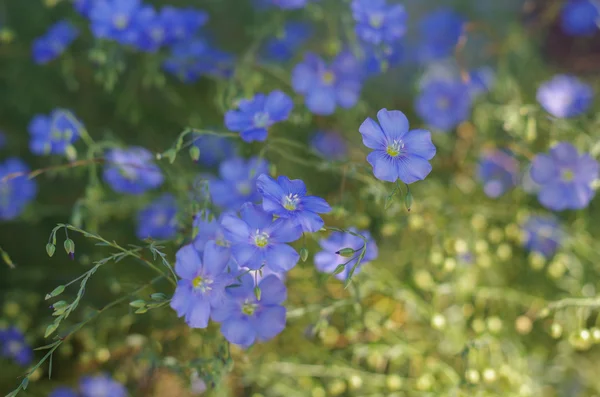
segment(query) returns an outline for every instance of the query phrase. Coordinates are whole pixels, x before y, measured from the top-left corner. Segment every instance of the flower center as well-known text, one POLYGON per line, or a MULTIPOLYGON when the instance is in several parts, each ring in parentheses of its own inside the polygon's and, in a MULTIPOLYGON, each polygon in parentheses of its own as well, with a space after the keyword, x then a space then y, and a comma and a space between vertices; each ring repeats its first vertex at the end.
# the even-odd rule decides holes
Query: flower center
POLYGON ((195 290, 199 290, 202 292, 206 292, 211 290, 212 289, 211 284, 213 284, 213 280, 208 279, 204 278, 201 276, 197 276, 192 280, 192 284, 195 290))
POLYGON ((167 216, 163 213, 159 213, 155 215, 154 220, 154 224, 157 226, 164 226, 167 224, 168 220, 167 216))
POLYGON ((255 245, 260 248, 267 246, 269 238, 268 234, 264 232, 259 232, 258 229, 254 238, 255 245))
POLYGON ((132 181, 137 179, 137 173, 135 169, 131 166, 126 165, 122 165, 118 168, 120 173, 124 178, 132 181))
POLYGON ((283 206, 286 210, 291 211, 292 211, 296 210, 298 205, 300 201, 298 194, 291 194, 291 193, 284 197, 283 202, 283 206))
POLYGON ((51 136, 53 141, 61 141, 63 140, 69 142, 72 137, 74 133, 73 129, 68 128, 62 131, 60 130, 53 130, 51 136))
POLYGON ((325 85, 330 85, 334 83, 335 79, 335 75, 334 73, 330 71, 327 71, 322 74, 322 80, 325 85))
POLYGON ((255 303, 252 303, 247 301, 243 304, 242 309, 242 313, 249 316, 252 316, 255 312, 258 307, 259 306, 255 303))
POLYGON ((126 28, 129 22, 129 18, 125 15, 121 14, 117 14, 113 19, 113 23, 116 28, 121 30, 126 28))
POLYGON ((393 142, 386 147, 386 152, 389 156, 393 157, 396 157, 402 153, 404 148, 404 144, 402 140, 394 140, 393 142))
POLYGON ((154 40, 158 42, 162 41, 164 38, 164 30, 161 28, 155 28, 151 30, 151 35, 154 40))
POLYGON ((248 181, 244 181, 236 184, 236 187, 238 191, 241 195, 246 196, 250 194, 251 192, 251 186, 249 182, 248 181))
POLYGON ((445 97, 441 97, 437 99, 436 104, 439 109, 446 109, 449 107, 450 103, 449 99, 445 97))
POLYGON ((381 28, 383 25, 385 18, 385 17, 383 13, 376 13, 369 16, 369 24, 372 28, 377 29, 381 28))
POLYGON ((568 182, 573 180, 575 175, 574 176, 574 172, 571 170, 567 169, 562 172, 562 177, 563 181, 568 182))
POLYGON ((266 112, 259 112, 254 115, 253 119, 255 127, 260 128, 265 128, 269 125, 270 117, 268 113, 266 112))
POLYGON ((23 346, 24 345, 20 342, 14 340, 7 343, 7 349, 12 355, 16 355, 22 350, 23 346))

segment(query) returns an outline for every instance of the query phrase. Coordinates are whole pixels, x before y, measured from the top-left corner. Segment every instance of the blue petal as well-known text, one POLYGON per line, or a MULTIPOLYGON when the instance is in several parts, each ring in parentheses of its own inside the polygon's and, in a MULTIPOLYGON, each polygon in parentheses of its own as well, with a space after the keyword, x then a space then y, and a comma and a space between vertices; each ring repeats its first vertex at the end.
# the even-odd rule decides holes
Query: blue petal
POLYGON ((321 217, 317 214, 311 211, 304 211, 297 214, 295 218, 297 222, 301 225, 303 231, 313 233, 318 231, 324 226, 324 222, 321 217))
POLYGON ((171 300, 170 305, 177 313, 178 317, 183 316, 187 312, 191 302, 193 298, 192 290, 190 282, 185 280, 179 280, 174 294, 171 300))
POLYGON ((243 314, 238 317, 229 318, 221 324, 221 332, 226 339, 231 343, 245 347, 247 347, 253 344, 256 338, 256 333, 249 318, 243 314))
POLYGON ((266 341, 273 338, 284 330, 286 325, 286 309, 281 306, 271 306, 273 307, 268 307, 256 314, 258 315, 253 320, 253 324, 257 337, 258 341, 266 341))
POLYGON ((200 258, 199 254, 192 244, 188 244, 179 249, 176 255, 175 272, 176 270, 177 275, 184 279, 191 280, 197 276, 199 271, 202 267, 202 262, 200 258))
POLYGON ((269 275, 262 280, 259 284, 259 286, 262 292, 261 300, 260 301, 261 305, 271 305, 282 304, 287 298, 287 290, 282 280, 277 277, 273 275, 269 275))
POLYGON ((282 188, 274 179, 269 176, 265 174, 261 174, 257 179, 257 188, 258 192, 265 196, 273 199, 274 201, 279 202, 286 195, 282 188))
POLYGON ((384 133, 380 126, 371 118, 367 118, 361 125, 359 128, 359 132, 361 133, 364 145, 369 148, 379 150, 384 150, 387 145, 387 138, 384 133))
POLYGON ((562 165, 572 165, 576 164, 579 158, 579 155, 577 150, 574 146, 567 142, 560 142, 550 149, 550 154, 553 159, 562 165))
POLYGON ((266 140, 268 136, 268 132, 266 128, 251 128, 253 129, 244 130, 240 133, 240 137, 246 142, 250 142, 257 141, 261 142, 266 140))
POLYGON ((252 118, 246 113, 240 111, 232 110, 228 110, 225 115, 225 125, 227 129, 231 131, 238 132, 246 130, 253 126, 253 122, 252 118))
POLYGON ((284 208, 281 201, 276 201, 269 197, 264 197, 262 206, 265 211, 269 213, 274 214, 280 217, 289 217, 291 212, 284 208))
POLYGON ((230 258, 230 250, 226 247, 217 245, 215 241, 208 241, 205 245, 203 258, 205 275, 214 277, 222 274, 225 270, 230 258))
POLYGON ((310 91, 307 95, 305 100, 307 108, 313 113, 319 115, 330 115, 334 113, 336 105, 336 101, 335 92, 332 88, 319 87, 310 91))
POLYGON ((253 270, 259 270, 263 263, 263 255, 261 251, 256 245, 248 243, 241 243, 235 245, 231 248, 231 252, 238 263, 240 267, 247 267, 253 270))
POLYGON ((286 272, 295 266, 300 258, 299 254, 290 246, 286 244, 276 244, 267 248, 265 257, 266 261, 266 266, 277 272, 286 272))
POLYGON ((333 252, 321 251, 314 255, 314 262, 315 266, 319 271, 329 273, 333 272, 339 264, 343 263, 340 258, 343 258, 333 252))
POLYGON ((261 206, 256 204, 250 203, 245 203, 242 207, 240 211, 241 217, 244 222, 248 225, 249 230, 263 229, 269 226, 273 221, 273 216, 263 210, 261 206))
POLYGON ((431 133, 428 131, 419 129, 417 130, 413 130, 404 136, 402 140, 404 141, 405 149, 409 154, 416 155, 425 159, 428 160, 432 159, 436 153, 436 148, 432 142, 431 137, 431 133))
POLYGON ((337 102, 339 106, 346 109, 351 108, 356 105, 359 99, 360 95, 360 83, 357 82, 356 84, 344 84, 336 88, 336 96, 337 102))
POLYGON ((534 158, 530 172, 533 181, 539 184, 544 184, 554 180, 558 179, 559 175, 559 171, 555 164, 554 160, 549 156, 545 154, 539 154, 534 158))
POLYGON ((544 185, 541 189, 538 194, 538 199, 543 206, 552 210, 561 211, 568 208, 567 195, 567 191, 569 188, 569 186, 561 182, 556 182, 544 185))
POLYGON ((327 213, 331 211, 331 206, 322 198, 315 196, 307 196, 302 198, 301 202, 305 210, 311 211, 317 213, 327 213))
POLYGON ((202 296, 195 296, 191 302, 185 319, 187 324, 192 328, 206 328, 209 322, 210 314, 211 309, 209 301, 202 296))
POLYGON ((232 159, 222 162, 219 167, 219 173, 222 179, 232 181, 237 181, 242 180, 247 178, 248 172, 245 162, 242 158, 237 157, 232 159))
POLYGON ((411 156, 402 157, 398 158, 397 167, 398 165, 398 176, 404 183, 409 184, 424 179, 432 171, 432 167, 428 161, 418 156, 409 155, 411 156))
POLYGON ((226 236, 227 240, 234 244, 239 243, 245 243, 249 241, 250 231, 247 223, 242 220, 231 214, 225 214, 221 222, 224 232, 226 236))
POLYGON ((285 195, 289 194, 302 196, 306 195, 306 187, 303 181, 298 179, 294 180, 290 180, 287 176, 278 176, 277 183, 279 184, 285 195))
POLYGON ((271 120, 276 122, 286 120, 294 106, 293 102, 290 97, 281 91, 277 90, 269 94, 266 100, 265 106, 265 110, 270 116, 271 120))
POLYGON ((589 184, 599 177, 599 163, 593 158, 588 154, 584 154, 579 160, 576 171, 575 179, 580 183, 589 184))
POLYGON ((302 227, 298 224, 296 220, 292 218, 278 218, 264 231, 270 235, 270 240, 277 243, 288 243, 293 242, 297 240, 301 237, 302 233, 302 227))
POLYGON ((377 113, 377 117, 382 128, 388 140, 392 140, 401 139, 409 130, 409 124, 408 120, 405 115, 401 111, 395 110, 389 111, 384 108, 377 113))
POLYGON ((370 153, 367 157, 367 161, 371 164, 373 168, 373 172, 376 178, 385 181, 391 182, 395 182, 399 177, 398 172, 398 168, 395 159, 391 157, 381 150, 377 150, 370 153))

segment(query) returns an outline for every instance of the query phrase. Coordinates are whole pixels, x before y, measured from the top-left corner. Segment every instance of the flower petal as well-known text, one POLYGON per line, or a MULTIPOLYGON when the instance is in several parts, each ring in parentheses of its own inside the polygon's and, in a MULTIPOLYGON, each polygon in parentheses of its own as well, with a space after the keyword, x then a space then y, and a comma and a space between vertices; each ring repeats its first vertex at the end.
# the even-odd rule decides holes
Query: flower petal
POLYGON ((431 160, 435 156, 436 152, 436 148, 432 142, 431 133, 428 131, 420 129, 416 129, 418 130, 413 130, 404 136, 403 141, 405 146, 405 150, 410 154, 416 155, 423 158, 427 160, 431 160))
POLYGON ((257 179, 257 188, 258 192, 264 196, 272 198, 274 201, 278 202, 286 195, 281 186, 272 178, 266 174, 261 174, 257 179))
POLYGON ((579 182, 585 184, 589 184, 599 177, 599 163, 593 158, 588 154, 584 154, 579 160, 576 171, 575 179, 579 182))
POLYGON ((265 107, 265 111, 270 115, 270 119, 276 122, 286 120, 294 106, 293 102, 289 96, 279 90, 275 90, 269 94, 266 100, 265 107))
POLYGON ((245 203, 242 207, 240 211, 241 218, 248 226, 249 230, 263 229, 267 227, 272 224, 273 220, 273 216, 265 211, 263 210, 262 206, 256 204, 250 203, 245 203))
POLYGON ((242 267, 247 267, 253 270, 258 270, 262 265, 264 258, 263 250, 259 249, 256 245, 248 243, 242 243, 234 245, 231 249, 231 251, 238 264, 242 267))
POLYGON ((550 150, 550 154, 553 159, 557 162, 563 165, 572 165, 577 163, 579 156, 577 149, 571 144, 567 142, 560 142, 553 146, 550 150))
POLYGON ((253 320, 254 327, 259 341, 266 341, 272 339, 283 331, 286 325, 286 309, 282 306, 271 306, 258 313, 256 317, 253 320))
POLYGON ((286 176, 278 176, 277 182, 281 187, 285 195, 289 194, 302 196, 306 195, 307 190, 305 184, 302 180, 297 179, 291 180, 286 176))
POLYGON ((299 254, 290 246, 286 244, 275 244, 267 248, 265 258, 267 267, 276 272, 286 272, 295 266, 300 258, 299 254))
POLYGON ((230 110, 226 112, 224 122, 225 120, 225 125, 228 130, 236 132, 240 132, 248 129, 253 126, 253 122, 252 118, 246 113, 240 111, 234 110, 230 110))
POLYGON ((319 115, 330 115, 334 113, 336 105, 336 99, 335 92, 332 88, 328 87, 319 87, 311 90, 306 96, 305 100, 307 108, 313 113, 319 115))
POLYGON ((533 181, 539 184, 544 184, 554 180, 558 179, 559 175, 559 170, 554 161, 551 157, 545 154, 538 154, 534 159, 530 170, 530 174, 533 181))
POLYGON ((176 256, 175 270, 178 276, 184 279, 191 280, 198 275, 199 270, 202 268, 202 262, 199 253, 192 244, 189 244, 184 246, 177 251, 176 256))
POLYGON ((262 292, 261 297, 260 303, 266 305, 276 304, 280 304, 284 302, 287 298, 287 290, 282 280, 274 275, 269 275, 262 280, 259 284, 259 286, 262 292))
POLYGON ((315 196, 307 196, 302 198, 301 202, 304 209, 310 211, 317 213, 329 213, 332 209, 330 205, 322 198, 315 196))
POLYGON ((225 270, 230 258, 230 250, 226 247, 218 245, 215 241, 208 241, 205 245, 203 259, 205 275, 209 275, 215 277, 222 274, 225 270))
POLYGON ((195 296, 191 302, 185 319, 187 324, 192 328, 207 328, 209 320, 211 308, 208 300, 201 296, 195 296))
POLYGON ((192 290, 190 282, 186 280, 179 280, 176 287, 175 292, 171 300, 170 305, 177 313, 178 317, 182 317, 187 312, 191 302, 193 298, 192 290))
POLYGON ((543 206, 549 209, 557 211, 561 211, 568 208, 568 203, 567 198, 569 186, 561 182, 554 182, 545 185, 541 188, 538 194, 538 199, 543 206))
POLYGON ((304 211, 297 214, 295 218, 297 222, 301 225, 303 231, 312 233, 320 230, 324 226, 324 222, 321 217, 317 214, 311 211, 304 211))
POLYGON ((377 113, 377 117, 382 129, 388 140, 393 140, 402 138, 409 130, 409 123, 407 117, 401 111, 397 110, 388 111, 388 110, 384 108, 377 113))
POLYGON ((302 228, 294 218, 278 218, 264 231, 270 235, 270 241, 278 243, 288 243, 293 242, 297 240, 301 237, 303 231, 302 228))
POLYGON ((340 258, 343 258, 333 252, 321 251, 314 255, 314 261, 316 269, 321 272, 332 273, 339 264, 343 263, 340 258))
POLYGON ((226 339, 231 343, 245 347, 247 347, 253 344, 256 338, 256 333, 249 318, 244 315, 240 315, 240 316, 228 319, 221 324, 221 332, 226 339))
POLYGON ((246 142, 250 142, 257 141, 262 142, 266 140, 268 136, 268 132, 266 128, 253 128, 245 130, 240 132, 240 137, 246 142))
POLYGON ((371 164, 373 168, 373 172, 376 178, 385 181, 391 182, 395 182, 399 177, 398 172, 398 167, 396 163, 395 159, 388 155, 382 150, 377 150, 370 153, 367 157, 367 161, 371 164))
POLYGON ((387 145, 387 139, 383 131, 379 125, 372 119, 368 117, 361 125, 359 128, 359 132, 361 133, 363 142, 364 145, 369 148, 379 150, 384 150, 387 145))
POLYGON ((425 179, 427 175, 431 172, 432 168, 431 164, 426 160, 418 156, 409 155, 411 156, 401 157, 397 163, 399 179, 408 184, 425 179))
POLYGON ((246 243, 249 241, 250 231, 248 224, 234 215, 228 213, 228 214, 223 215, 223 219, 221 221, 221 225, 223 228, 224 233, 227 239, 234 244, 237 243, 246 243))

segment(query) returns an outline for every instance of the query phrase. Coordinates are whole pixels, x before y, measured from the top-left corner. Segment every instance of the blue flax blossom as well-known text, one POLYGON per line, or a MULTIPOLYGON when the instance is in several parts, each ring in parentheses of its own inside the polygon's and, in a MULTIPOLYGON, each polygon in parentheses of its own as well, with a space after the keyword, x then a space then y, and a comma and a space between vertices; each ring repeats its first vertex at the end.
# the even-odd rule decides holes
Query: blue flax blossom
POLYGON ((348 150, 346 141, 344 139, 339 133, 332 131, 318 131, 312 138, 310 143, 313 150, 323 157, 330 160, 340 160, 345 158, 348 150))
POLYGON ((433 80, 426 83, 416 101, 415 105, 417 114, 429 125, 442 131, 447 131, 452 129, 469 118, 472 102, 472 98, 469 86, 459 81, 433 80))
POLYGON ((225 214, 221 222, 227 239, 231 244, 231 252, 240 267, 246 267, 252 270, 258 270, 265 266, 276 272, 287 272, 296 265, 299 259, 299 254, 288 243, 293 242, 300 238, 302 231, 300 226, 281 219, 273 220, 273 215, 264 211, 258 204, 247 203, 242 206, 240 213, 241 219, 232 214, 225 214))
POLYGON ((125 387, 120 383, 116 381, 106 374, 103 374, 95 376, 87 376, 82 378, 79 385, 80 393, 80 397, 126 397, 128 393, 125 387))
POLYGON ((300 21, 291 21, 286 23, 280 33, 273 37, 267 40, 263 49, 264 55, 267 59, 277 62, 285 62, 290 60, 294 55, 300 46, 302 46, 308 39, 311 35, 311 28, 308 23, 300 21))
POLYGON ((220 50, 209 44, 206 40, 199 38, 187 40, 172 44, 170 56, 163 62, 162 67, 166 72, 176 77, 184 83, 195 83, 201 76, 228 77, 232 74, 234 63, 234 56, 226 52, 220 50))
POLYGON ((355 29, 357 36, 365 42, 377 45, 384 43, 391 43, 400 39, 405 35, 407 15, 404 6, 400 4, 387 4, 386 0, 353 0, 351 4, 352 13, 356 23, 355 29))
POLYGON ((0 220, 10 220, 16 218, 35 197, 37 193, 37 185, 34 179, 28 179, 29 167, 19 159, 14 157, 6 159, 3 163, 0 163, 0 220))
MULTIPOLYGON (((338 266, 347 263, 343 271, 335 276, 340 280, 345 280, 356 263, 363 247, 365 243, 364 240, 359 237, 347 232, 342 233, 335 231, 328 238, 319 240, 322 251, 315 254, 314 261, 316 267, 318 271, 326 273, 333 273, 338 266), (351 257, 345 257, 336 253, 345 248, 350 248, 356 251, 351 257)), ((368 231, 361 231, 351 228, 350 231, 361 235, 367 239, 367 245, 365 255, 356 269, 354 274, 358 274, 363 266, 378 257, 378 247, 368 231)))
POLYGON ((305 102, 308 109, 313 113, 319 115, 329 115, 333 114, 337 106, 347 109, 353 107, 358 101, 362 86, 362 75, 360 62, 350 52, 341 52, 329 67, 318 55, 309 52, 305 56, 304 61, 295 66, 292 72, 292 85, 295 91, 305 96, 305 102))
POLYGON ((153 161, 153 156, 151 152, 144 148, 140 147, 131 147, 126 149, 112 149, 107 152, 105 158, 104 180, 117 192, 138 195, 155 188, 159 187, 164 181, 164 177, 160 169, 153 161))
POLYGON ((561 11, 561 26, 563 31, 569 35, 574 36, 585 36, 595 34, 599 29, 598 24, 600 20, 600 4, 595 0, 567 0, 563 5, 561 11))
POLYGON ((492 150, 484 153, 479 162, 477 172, 479 180, 482 182, 485 194, 489 197, 496 198, 502 195, 508 190, 516 185, 519 169, 517 160, 510 154, 504 151, 498 150, 492 150))
POLYGON ((254 2, 259 9, 278 8, 287 10, 298 9, 304 8, 311 0, 254 0, 254 2))
POLYGON ((19 366, 27 366, 33 361, 33 350, 27 342, 26 342, 24 334, 16 327, 11 327, 6 329, 0 329, 0 355, 4 357, 15 361, 19 366))
POLYGON ((213 320, 221 323, 221 332, 228 341, 244 348, 248 347, 256 342, 263 342, 272 339, 284 330, 286 323, 286 310, 282 303, 287 299, 287 290, 282 281, 274 275, 266 276, 258 285, 261 295, 259 300, 255 295, 254 289, 255 285, 253 277, 248 273, 240 278, 240 285, 228 288, 225 303, 213 311, 213 320))
POLYGON ((208 241, 201 251, 197 250, 192 243, 184 246, 176 253, 175 271, 180 278, 170 304, 179 317, 184 317, 187 324, 193 328, 207 328, 212 309, 224 303, 226 287, 232 283, 232 278, 227 270, 227 265, 230 259, 229 252, 223 247, 219 246, 213 241, 208 241))
POLYGON ((236 154, 236 148, 230 139, 223 136, 208 134, 201 134, 194 137, 194 145, 200 149, 200 156, 198 160, 199 163, 206 166, 214 166, 218 164, 222 161, 235 156, 236 154))
POLYGON ((79 34, 78 30, 70 23, 66 21, 59 21, 50 27, 45 34, 34 41, 32 47, 32 54, 34 62, 38 64, 45 64, 55 59, 62 54, 71 43, 76 39, 79 34))
POLYGON ((63 109, 55 109, 48 115, 36 115, 29 123, 28 130, 31 137, 30 144, 30 150, 35 154, 41 155, 44 154, 65 154, 68 147, 74 143, 80 136, 83 126, 81 122, 77 119, 71 111, 63 109))
POLYGON ((401 111, 382 109, 377 114, 379 124, 370 118, 366 119, 359 128, 365 146, 374 150, 367 156, 367 160, 372 166, 375 177, 384 181, 395 182, 399 179, 407 184, 422 180, 431 172, 432 167, 428 162, 436 155, 436 149, 431 140, 431 135, 429 131, 419 129, 409 131, 409 121, 401 111))
POLYGON ((240 101, 238 106, 239 110, 229 110, 225 115, 225 125, 230 131, 239 132, 241 137, 245 142, 260 141, 266 141, 268 134, 268 129, 275 123, 287 120, 294 105, 292 99, 286 94, 276 89, 267 95, 261 94, 257 94, 251 99, 244 99, 240 101))
POLYGON ((387 71, 391 68, 398 66, 406 58, 405 49, 405 44, 401 41, 390 44, 385 44, 375 47, 369 44, 361 44, 363 68, 366 76, 373 76, 378 75, 387 71))
POLYGON ((193 8, 178 8, 170 6, 165 6, 160 11, 159 18, 164 29, 165 38, 164 40, 166 44, 170 44, 190 39, 198 32, 201 27, 205 25, 208 20, 208 14, 204 11, 193 8))
POLYGON ((538 195, 538 199, 543 206, 552 210, 559 211, 567 209, 581 209, 587 207, 595 193, 591 186, 593 182, 599 175, 599 163, 588 154, 580 155, 575 147, 567 142, 560 142, 551 148, 549 154, 538 154, 533 160, 530 174, 534 182, 541 186, 538 195))
POLYGON ((323 199, 319 197, 307 195, 307 190, 303 181, 298 179, 292 180, 285 176, 280 176, 275 180, 264 173, 257 180, 258 191, 263 195, 263 202, 262 206, 264 210, 284 220, 288 220, 293 224, 300 225, 302 232, 318 232, 324 225, 323 219, 318 215, 322 213, 327 213, 331 211, 330 205, 323 199))
POLYGON ((200 250, 209 241, 213 241, 220 246, 225 247, 229 247, 230 244, 225 237, 225 233, 221 224, 222 219, 225 214, 223 214, 217 218, 208 210, 203 210, 195 216, 193 224, 194 230, 194 239, 193 243, 196 248, 200 250))
POLYGON ((209 187, 210 195, 214 204, 225 209, 236 211, 246 202, 257 202, 261 197, 256 188, 256 180, 259 175, 268 172, 268 163, 265 161, 256 157, 246 160, 239 157, 237 157, 222 162, 219 167, 219 179, 214 179, 209 181, 209 187))
POLYGON ((416 48, 417 53, 416 56, 419 61, 424 62, 445 58, 453 54, 455 48, 462 34, 465 22, 463 18, 451 9, 447 8, 441 8, 426 15, 419 23, 419 30, 420 38, 416 48))
POLYGON ((48 397, 78 397, 78 395, 72 388, 66 387, 57 387, 50 393, 48 397))
POLYGON ((137 221, 136 236, 140 239, 144 239, 148 238, 164 240, 174 237, 177 231, 177 218, 176 220, 177 208, 176 202, 174 196, 170 194, 164 194, 139 211, 137 217, 137 221))
POLYGON ((592 103, 593 97, 593 91, 591 87, 574 76, 568 75, 557 75, 550 80, 541 84, 537 92, 537 100, 546 111, 555 117, 560 118, 567 118, 576 116, 581 114, 588 110, 592 103))
POLYGON ((72 4, 76 11, 80 13, 82 15, 89 18, 89 14, 95 3, 99 1, 106 1, 104 0, 73 0, 72 4))
POLYGON ((124 45, 132 45, 137 43, 144 28, 154 15, 155 11, 149 6, 144 6, 140 0, 104 0, 94 2, 88 15, 91 23, 90 28, 95 37, 103 39, 113 40, 124 45))
POLYGON ((554 255, 564 238, 564 234, 558 221, 555 217, 546 215, 547 216, 530 216, 522 226, 523 236, 523 245, 528 251, 538 253, 542 255, 546 258, 550 258, 554 255))

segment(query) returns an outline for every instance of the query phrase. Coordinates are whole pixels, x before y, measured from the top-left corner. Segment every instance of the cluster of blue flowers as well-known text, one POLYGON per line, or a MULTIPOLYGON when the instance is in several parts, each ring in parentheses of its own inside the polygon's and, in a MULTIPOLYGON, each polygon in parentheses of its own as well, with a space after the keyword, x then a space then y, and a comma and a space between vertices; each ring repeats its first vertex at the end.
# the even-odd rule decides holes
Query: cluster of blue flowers
POLYGON ((86 376, 81 378, 78 389, 76 390, 69 387, 59 387, 55 389, 50 393, 49 397, 99 397, 103 396, 118 397, 126 397, 128 394, 126 388, 120 383, 116 381, 106 374, 102 374, 95 376, 86 376))
POLYGON ((27 366, 33 361, 33 350, 25 339, 25 335, 16 327, 11 327, 4 329, 0 329, 0 357, 16 362, 19 366, 27 366))

